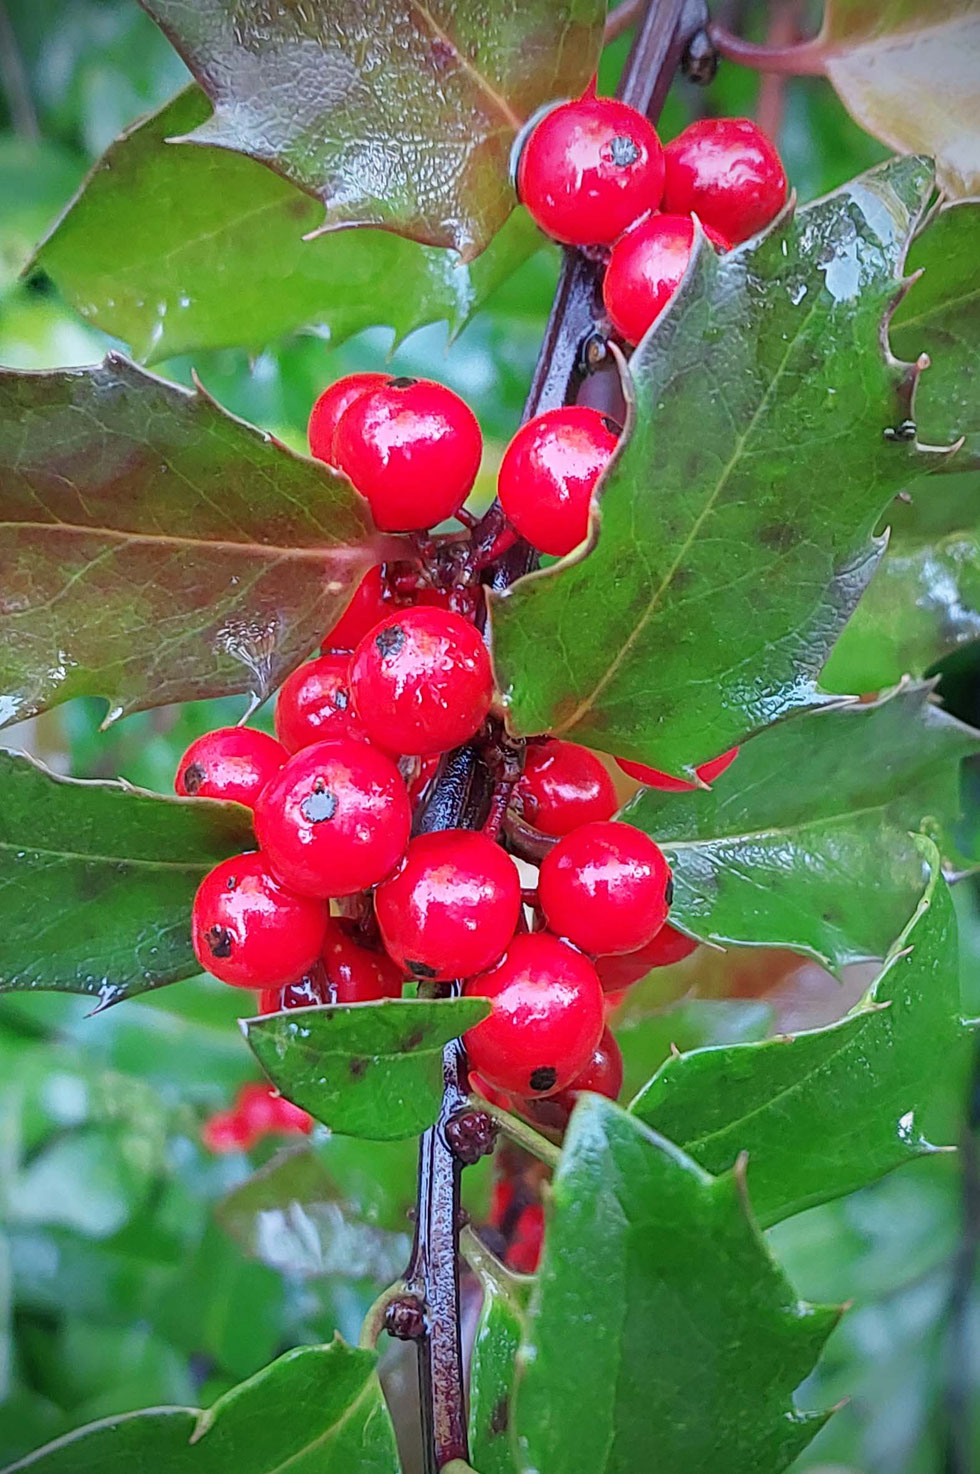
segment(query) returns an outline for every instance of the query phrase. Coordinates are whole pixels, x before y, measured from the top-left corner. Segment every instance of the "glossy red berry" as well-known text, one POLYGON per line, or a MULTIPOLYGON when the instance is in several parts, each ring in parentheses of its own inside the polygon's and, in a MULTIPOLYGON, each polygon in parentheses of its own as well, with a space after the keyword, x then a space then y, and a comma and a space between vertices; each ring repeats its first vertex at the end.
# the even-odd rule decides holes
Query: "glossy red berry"
POLYGON ((337 462, 369 504, 376 526, 387 531, 425 530, 456 514, 468 495, 478 473, 482 452, 482 438, 478 422, 466 403, 447 387, 425 379, 395 378, 356 399, 339 420, 334 440, 337 462))
POLYGON ((630 952, 650 941, 665 921, 672 896, 671 872, 660 849, 646 834, 630 825, 621 822, 587 823, 559 841, 540 866, 538 897, 550 929, 590 954, 601 955, 630 952))
POLYGON ((350 738, 315 744, 294 755, 265 790, 255 810, 256 833, 274 872, 286 885, 303 895, 335 898, 350 895, 375 885, 395 867, 409 839, 411 810, 404 784, 392 761, 367 743, 350 738))
POLYGON ((505 1092, 497 1090, 476 1071, 472 1070, 469 1073, 469 1087, 489 1102, 507 1111, 514 1111, 513 1102, 511 1096, 505 1092))
POLYGON ((264 732, 244 727, 227 727, 208 732, 190 744, 180 761, 174 783, 176 794, 183 796, 231 800, 252 808, 264 786, 286 761, 288 754, 282 745, 264 732))
POLYGON ((599 956, 595 959, 595 966, 604 990, 608 996, 626 989, 656 968, 669 966, 681 961, 696 950, 699 943, 665 922, 650 942, 635 951, 621 955, 599 956))
POLYGON ((308 426, 308 441, 311 455, 335 467, 339 464, 335 458, 334 439, 339 420, 352 403, 366 393, 380 387, 389 381, 390 375, 377 372, 360 372, 345 376, 333 383, 317 398, 310 415, 308 426))
MULTIPOLYGON (((615 331, 630 344, 637 344, 672 299, 687 268, 694 242, 694 224, 688 215, 658 214, 634 227, 613 248, 603 283, 603 301, 615 331)), ((710 227, 705 226, 705 234, 718 251, 728 250, 728 244, 710 227)))
POLYGON ((636 218, 660 204, 664 177, 663 151, 654 128, 641 113, 618 99, 587 97, 553 108, 533 129, 522 150, 517 169, 517 193, 536 223, 551 237, 568 245, 610 245, 636 218))
POLYGON ((201 1139, 207 1150, 215 1154, 224 1154, 249 1150, 254 1143, 255 1137, 251 1128, 236 1109, 228 1109, 215 1112, 203 1123, 201 1130, 201 1139))
POLYGON ((614 1036, 607 1026, 604 1031, 586 1067, 563 1092, 552 1098, 556 1104, 564 1105, 570 1112, 580 1093, 591 1092, 616 1101, 622 1088, 624 1071, 622 1053, 614 1036))
POLYGON ((416 978, 443 981, 467 977, 487 969, 501 956, 514 934, 521 911, 521 882, 514 860, 489 837, 474 831, 446 830, 417 836, 410 843, 401 867, 376 890, 374 907, 387 953, 416 978))
POLYGON ((775 145, 755 123, 745 118, 717 118, 694 121, 665 148, 664 210, 681 214, 696 213, 704 226, 713 228, 731 243, 741 242, 771 223, 786 200, 787 180, 775 145))
POLYGON ((256 1082, 243 1085, 236 1096, 236 1111, 254 1141, 268 1134, 308 1133, 312 1127, 312 1119, 307 1113, 277 1093, 272 1085, 256 1082))
POLYGON ((261 1016, 291 1009, 323 1005, 331 1001, 329 986, 322 960, 318 960, 302 977, 284 986, 261 990, 258 1001, 258 1012, 261 1016))
POLYGON ((379 622, 392 611, 393 603, 388 597, 384 577, 384 565, 378 564, 369 569, 358 585, 348 605, 340 619, 327 631, 321 645, 321 652, 325 654, 342 651, 352 652, 361 639, 379 622))
POLYGON ((616 448, 617 438, 612 422, 596 410, 582 405, 547 410, 521 426, 505 451, 498 475, 498 494, 504 513, 516 531, 541 553, 565 555, 583 541, 588 533, 591 493, 616 448))
POLYGON ((251 988, 283 986, 312 967, 319 955, 327 927, 327 908, 323 903, 295 893, 283 886, 273 873, 265 855, 251 852, 219 863, 201 882, 192 907, 192 942, 201 967, 228 984, 251 988))
POLYGON ((335 653, 318 657, 293 671, 281 688, 276 704, 275 723, 278 738, 290 754, 319 741, 347 738, 366 741, 366 734, 355 713, 350 692, 350 656, 335 653))
POLYGON ((619 807, 613 780, 599 759, 587 748, 569 741, 551 740, 541 744, 528 747, 524 771, 516 790, 524 818, 533 826, 548 835, 562 837, 584 823, 610 819, 619 807))
POLYGON ((488 998, 492 1012, 463 1036, 472 1067, 494 1088, 528 1098, 547 1096, 565 1088, 586 1066, 602 1033, 604 1012, 601 987, 593 965, 581 953, 546 931, 516 935, 500 963, 492 970, 464 983, 464 996, 488 998))
POLYGON ((369 949, 355 940, 350 924, 332 917, 323 951, 323 956, 332 1002, 347 1004, 377 1001, 384 998, 401 998, 404 975, 402 969, 382 952, 369 949))
MULTIPOLYGON (((700 785, 690 781, 674 777, 649 766, 628 760, 616 758, 617 765, 628 776, 645 785, 660 791, 671 792, 696 791, 700 785)), ((739 750, 737 746, 694 769, 702 783, 708 785, 726 771, 738 755, 739 750)))
POLYGON ((429 607, 419 607, 391 615, 359 643, 351 665, 351 684, 357 713, 371 741, 388 751, 419 756, 447 751, 472 737, 483 723, 491 705, 493 684, 489 656, 477 628, 450 611, 429 607))

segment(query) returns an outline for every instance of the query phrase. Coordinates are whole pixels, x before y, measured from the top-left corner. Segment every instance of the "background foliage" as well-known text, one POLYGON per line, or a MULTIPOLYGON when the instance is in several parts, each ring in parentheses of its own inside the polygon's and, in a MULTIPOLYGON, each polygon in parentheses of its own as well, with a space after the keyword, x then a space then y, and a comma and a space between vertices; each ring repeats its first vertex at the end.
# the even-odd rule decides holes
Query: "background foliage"
MULTIPOLYGON (((200 1122, 258 1070, 235 1024, 242 1000, 195 977, 92 1018, 90 998, 16 992, 0 996, 0 1464, 96 1417, 157 1404, 203 1409, 290 1347, 356 1338, 366 1306, 406 1262, 415 1144, 319 1135, 298 1147, 213 1158, 200 1146, 200 1122)), ((325 381, 380 361, 445 379, 474 403, 489 443, 483 491, 519 415, 557 274, 557 256, 516 212, 484 256, 448 271, 444 252, 376 230, 324 236, 300 250, 297 237, 323 219, 321 205, 252 159, 204 150, 154 150, 146 205, 135 211, 124 185, 153 140, 197 127, 207 109, 174 51, 132 0, 5 0, 0 15, 15 41, 0 96, 0 363, 14 369, 90 365, 121 343, 165 378, 190 387, 192 367, 220 404, 301 449, 308 406, 325 381), (110 163, 19 275, 87 171, 111 144, 110 163), (247 259, 250 290, 244 299, 221 290, 247 259), (323 308, 343 282, 342 307, 323 308)), ((779 890, 750 936, 730 925, 738 867, 718 852, 769 829, 774 868, 787 830, 799 874, 821 874, 847 847, 921 880, 923 854, 905 841, 952 785, 929 771, 931 751, 969 752, 961 727, 935 720, 907 760, 881 771, 874 734, 892 706, 922 700, 913 688, 878 708, 803 718, 756 741, 713 800, 732 822, 698 842, 686 799, 643 799, 634 819, 689 842, 679 862, 679 919, 717 939, 766 942, 763 950, 700 951, 635 988, 620 1023, 630 1097, 656 1073, 661 1098, 635 1110, 691 1153, 629 1166, 644 1127, 605 1107, 579 1122, 558 1193, 587 1203, 588 1182, 575 1183, 590 1141, 602 1138, 629 1180, 632 1215, 646 1225, 667 1192, 691 1233, 729 1244, 740 1274, 759 1285, 759 1364, 718 1372, 773 1382, 776 1422, 792 1389, 769 1375, 788 1364, 799 1382, 827 1336, 823 1357, 799 1393, 799 1406, 821 1410, 850 1395, 793 1467, 856 1474, 941 1474, 957 1427, 980 1443, 980 1296, 961 1230, 964 1157, 928 1156, 871 1185, 776 1224, 766 1236, 794 1290, 818 1307, 855 1301, 839 1325, 823 1310, 798 1335, 785 1329, 785 1288, 748 1231, 725 1150, 710 1159, 665 1121, 683 1102, 690 1065, 667 1056, 708 1043, 730 1045, 723 1062, 771 1035, 839 1020, 874 975, 851 964, 895 940, 897 919, 838 895, 840 914, 781 906, 779 890), (839 725, 853 722, 872 734, 854 754, 853 791, 830 788, 839 725), (819 795, 831 828, 809 835, 793 796, 802 784, 810 819, 819 795), (844 967, 843 984, 784 950, 791 946, 844 967), (794 778, 753 795, 752 763, 794 778), (720 889, 703 882, 711 864, 726 878, 720 889)), ((892 549, 825 673, 829 690, 867 691, 934 670, 954 716, 978 723, 977 472, 963 461, 897 514, 892 549)), ((238 697, 140 712, 100 734, 103 702, 82 697, 3 734, 62 773, 169 790, 177 757, 194 734, 242 714, 238 697)), ((883 160, 886 148, 859 130, 825 82, 809 77, 787 83, 778 142, 804 204, 883 160)), ((976 342, 976 298, 961 288, 972 262, 967 203, 912 249, 940 289, 899 310, 893 342, 899 354, 976 342)), ((511 1338, 532 1313, 541 1354, 516 1406, 576 1389, 549 1317, 569 1314, 576 1229, 568 1219, 530 1311, 519 1288, 497 1286, 499 1334, 511 1338)), ((899 1038, 895 1069, 944 1077, 928 1139, 969 1142, 970 1048, 939 1026, 926 1060, 899 1038)), ((976 430, 975 394, 940 367, 924 379, 918 408, 923 437, 940 444, 976 430)), ((667 103, 662 131, 672 136, 700 106, 738 114, 756 106, 755 75, 727 65, 708 97, 678 84, 667 103)), ((980 931, 974 883, 954 888, 960 940, 946 923, 942 946, 960 950, 961 1014, 980 1013, 980 931)), ((663 1318, 655 1287, 690 1263, 660 1264, 611 1225, 610 1282, 629 1264, 645 1314, 663 1318)), ((381 1370, 397 1428, 411 1418, 412 1359, 389 1347, 381 1370)), ((958 848, 969 861, 980 833, 980 780, 968 758, 958 848)), ((476 1432, 481 1474, 513 1474, 487 1420, 476 1432)), ((501 207, 488 189, 480 216, 454 216, 455 238, 465 244, 501 207)), ((894 1034, 866 1009, 839 1026, 857 1051, 867 1033, 894 1034)), ((487 1211, 488 1171, 466 1172, 467 1203, 476 1220, 487 1211)), ((809 1071, 805 1118, 821 1113, 822 1056, 809 1071)), ((688 1309, 703 1318, 725 1287, 703 1280, 688 1309)), ((640 1359, 650 1339, 629 1325, 636 1377, 663 1375, 640 1359)), ((11 885, 20 832, 6 833, 1 884, 11 885)), ((95 974, 75 929, 66 939, 84 981, 95 974)), ((626 50, 622 40, 604 58, 602 83, 611 87, 626 50)), ((742 6, 745 32, 764 34, 766 6, 742 6)), ((203 863, 228 840, 202 823, 203 863)), ((90 888, 97 879, 75 854, 70 884, 90 888)), ((836 1120, 837 1141, 861 1131, 861 1120, 836 1120)), ((140 857, 123 851, 137 901, 140 857)), ((186 876, 160 906, 185 906, 186 876)), ((606 1302, 611 1337, 623 1308, 613 1295, 606 1302)), ((468 1279, 468 1335, 474 1331, 475 1279, 468 1279)), ((875 1160, 891 1166, 892 1140, 877 1143, 875 1160)), ((373 1397, 370 1368, 358 1363, 355 1374, 373 1397)), ((497 1322, 480 1343, 492 1360, 497 1322)), ((580 25, 594 24, 595 7, 582 3, 580 25)), ((805 1179, 795 1207, 816 1198, 805 1179)), ((173 806, 157 819, 163 844, 173 806)))

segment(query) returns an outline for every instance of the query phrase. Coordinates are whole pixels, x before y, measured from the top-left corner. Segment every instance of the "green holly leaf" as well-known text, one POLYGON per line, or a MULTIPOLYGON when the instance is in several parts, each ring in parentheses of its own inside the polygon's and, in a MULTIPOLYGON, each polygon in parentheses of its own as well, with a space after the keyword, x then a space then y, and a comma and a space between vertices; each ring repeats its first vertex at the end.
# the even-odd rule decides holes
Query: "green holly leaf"
POLYGON ((856 1009, 835 1024, 798 1035, 683 1054, 667 1061, 630 1107, 640 1119, 675 1140, 708 1171, 722 1172, 747 1151, 753 1204, 763 1226, 868 1184, 901 1164, 933 1149, 923 1133, 923 1120, 941 1087, 945 1070, 966 1026, 958 1019, 958 954, 955 917, 934 844, 920 836, 918 841, 932 878, 911 920, 898 937, 875 984, 856 1009))
POLYGON ((254 845, 249 813, 239 806, 206 800, 165 798, 115 782, 79 781, 54 775, 28 756, 0 749, 0 906, 5 921, 0 933, 0 991, 49 989, 92 995, 104 1005, 200 972, 190 941, 190 911, 196 887, 217 862, 254 845))
POLYGON ((215 1213, 223 1228, 248 1255, 282 1274, 301 1277, 339 1276, 350 1280, 365 1279, 384 1284, 397 1278, 408 1259, 410 1242, 406 1232, 392 1232, 371 1222, 359 1204, 347 1199, 316 1153, 305 1146, 280 1155, 235 1188, 220 1203, 215 1213))
POLYGON ((958 774, 960 758, 977 751, 980 737, 930 701, 930 684, 904 686, 875 703, 816 712, 773 727, 746 744, 734 765, 706 791, 668 795, 644 790, 626 811, 626 818, 658 840, 673 868, 675 887, 671 919, 688 933, 716 942, 789 947, 836 969, 849 962, 883 957, 914 909, 927 879, 927 864, 910 831, 928 825, 940 833, 951 831, 959 813, 958 774))
POLYGON ((86 320, 130 344, 138 360, 152 362, 201 349, 240 346, 256 352, 283 335, 308 326, 328 335, 333 346, 369 325, 389 324, 399 339, 420 325, 445 318, 455 334, 496 286, 542 244, 525 210, 516 211, 476 263, 467 266, 445 249, 423 246, 381 230, 340 231, 308 242, 302 237, 317 226, 322 213, 315 201, 249 158, 226 151, 169 146, 167 138, 191 130, 209 114, 208 102, 193 86, 115 141, 96 165, 78 196, 33 258, 86 320))
POLYGON ((854 118, 864 129, 897 151, 928 154, 936 160, 940 183, 949 198, 973 196, 980 190, 980 123, 976 103, 975 60, 980 39, 980 8, 974 0, 886 0, 869 6, 866 0, 827 0, 822 31, 809 48, 854 118))
POLYGON ((647 1468, 662 1474, 775 1474, 789 1465, 826 1419, 823 1415, 796 1411, 792 1392, 811 1371, 838 1312, 801 1303, 769 1254, 747 1204, 743 1169, 711 1178, 680 1150, 601 1097, 586 1096, 573 1114, 557 1174, 516 1394, 516 1425, 521 1468, 557 1474, 621 1474, 647 1468))
POLYGON ((244 1035, 266 1073, 285 1096, 336 1132, 380 1141, 416 1135, 436 1121, 443 1092, 442 1056, 444 1046, 486 1016, 490 1006, 485 1000, 459 998, 442 1000, 386 1000, 379 1003, 330 1006, 304 1009, 242 1021, 244 1035))
POLYGON ((511 1434, 511 1403, 515 1381, 517 1353, 525 1330, 530 1282, 512 1274, 488 1251, 475 1234, 468 1234, 462 1246, 464 1257, 479 1277, 483 1298, 473 1349, 470 1373, 469 1430, 471 1455, 480 1474, 518 1474, 511 1434))
POLYGON ((884 551, 872 529, 894 494, 934 456, 882 433, 906 417, 899 388, 908 370, 881 350, 881 324, 897 294, 905 247, 931 189, 931 171, 921 159, 900 159, 882 165, 825 199, 781 219, 765 238, 722 257, 700 250, 670 308, 634 353, 629 366, 635 403, 625 442, 604 478, 597 545, 519 582, 493 601, 494 657, 510 725, 518 734, 549 731, 680 774, 789 713, 826 702, 814 680, 884 551))
POLYGON ((356 583, 376 557, 367 510, 346 480, 223 411, 201 390, 192 393, 147 374, 114 353, 93 368, 34 373, 0 373, 0 727, 78 695, 100 695, 110 702, 109 719, 150 706, 236 692, 266 697, 310 650, 343 609, 356 583))
POLYGON ((375 1353, 351 1348, 338 1339, 328 1346, 298 1347, 219 1398, 208 1410, 167 1406, 101 1420, 55 1441, 8 1468, 7 1474, 26 1469, 42 1474, 105 1474, 109 1468, 125 1469, 128 1474, 275 1474, 286 1467, 295 1474, 398 1474, 399 1466, 393 1431, 374 1369, 375 1353))
POLYGON ((142 0, 145 9, 160 24, 215 105, 214 115, 181 140, 235 150, 260 160, 321 201, 326 209, 325 230, 353 224, 376 225, 432 246, 454 246, 468 260, 484 248, 516 203, 510 176, 510 151, 523 125, 542 104, 581 92, 595 70, 606 8, 596 0, 534 0, 504 9, 481 0, 371 0, 331 0, 304 7, 206 0, 190 7, 178 0, 142 0))

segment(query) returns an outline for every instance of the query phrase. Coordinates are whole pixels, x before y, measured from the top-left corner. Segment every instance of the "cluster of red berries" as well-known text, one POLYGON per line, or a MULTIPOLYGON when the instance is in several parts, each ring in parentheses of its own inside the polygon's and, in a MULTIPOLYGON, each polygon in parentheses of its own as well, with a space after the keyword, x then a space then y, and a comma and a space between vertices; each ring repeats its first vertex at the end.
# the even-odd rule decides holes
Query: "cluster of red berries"
POLYGON ((581 99, 553 108, 531 130, 517 162, 517 193, 538 225, 557 242, 600 251, 606 264, 602 297, 613 328, 629 344, 636 344, 668 304, 683 276, 695 241, 692 215, 696 215, 709 242, 722 253, 768 226, 786 201, 787 180, 776 148, 753 121, 735 118, 696 120, 663 149, 653 125, 638 111, 616 99, 598 98, 590 91, 581 99))
POLYGON ((218 1154, 249 1150, 266 1136, 308 1134, 312 1127, 312 1117, 281 1096, 268 1084, 253 1082, 244 1085, 238 1090, 232 1107, 212 1113, 204 1123, 201 1133, 202 1141, 209 1151, 218 1154))

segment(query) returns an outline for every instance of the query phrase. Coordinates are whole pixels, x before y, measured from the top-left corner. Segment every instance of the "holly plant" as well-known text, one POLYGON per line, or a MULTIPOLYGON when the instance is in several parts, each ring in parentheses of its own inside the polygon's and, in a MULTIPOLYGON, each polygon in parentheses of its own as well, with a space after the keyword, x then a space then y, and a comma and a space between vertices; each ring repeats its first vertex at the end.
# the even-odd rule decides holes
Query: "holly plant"
MULTIPOLYGON (((955 1144, 973 1036, 960 999, 955 901, 980 863, 976 825, 961 819, 960 766, 980 750, 943 671, 978 635, 977 106, 962 72, 979 32, 973 3, 827 4, 820 34, 804 40, 799 6, 773 4, 765 43, 727 32, 698 0, 630 0, 607 16, 598 0, 309 0, 305 5, 141 0, 194 79, 110 146, 23 269, 115 342, 97 365, 0 370, 0 721, 19 724, 74 698, 101 699, 106 727, 186 703, 237 697, 192 735, 167 795, 112 778, 76 780, 15 749, 0 752, 0 991, 85 994, 89 1039, 149 993, 192 976, 236 1060, 182 1146, 211 1170, 234 1164, 208 1232, 231 1237, 300 1296, 307 1275, 345 1276, 362 1287, 326 1343, 307 1304, 256 1363, 203 1327, 166 1332, 208 1364, 183 1401, 139 1411, 125 1397, 9 1466, 46 1474, 118 1469, 185 1474, 424 1470, 428 1474, 778 1474, 833 1417, 818 1359, 844 1312, 836 1285, 826 1301, 800 1298, 786 1221, 955 1144), (327 351, 367 326, 464 325, 543 251, 562 265, 525 404, 495 455, 460 384, 394 368, 380 351, 338 374, 327 351), (308 401, 308 452, 233 414, 188 370, 217 350, 250 351, 309 328, 318 382, 308 401), (840 95, 878 162, 803 205, 774 139, 787 75, 840 95), (808 970, 845 988, 817 1020, 748 1001, 808 970), (777 87, 755 120, 730 114, 714 78, 755 68, 777 87), (728 1024, 698 1025, 695 992, 712 970, 727 972, 728 1024)), ((223 1260, 160 1281, 171 1328, 223 1260)), ((965 1474, 979 1443, 957 1423, 943 1468, 965 1474)), ((231 1291, 242 1326, 263 1316, 258 1290, 231 1291)), ((93 1284, 81 1259, 64 1282, 82 1303, 93 1284)), ((21 1245, 9 1273, 45 1278, 21 1245)), ((136 1131, 126 1161, 145 1164, 151 1138, 136 1131)), ((137 1105, 122 1098, 107 1115, 121 1132, 137 1105)), ((151 1253, 157 1219, 125 1249, 151 1253)), ((34 1106, 17 1130, 46 1141, 34 1106)))

